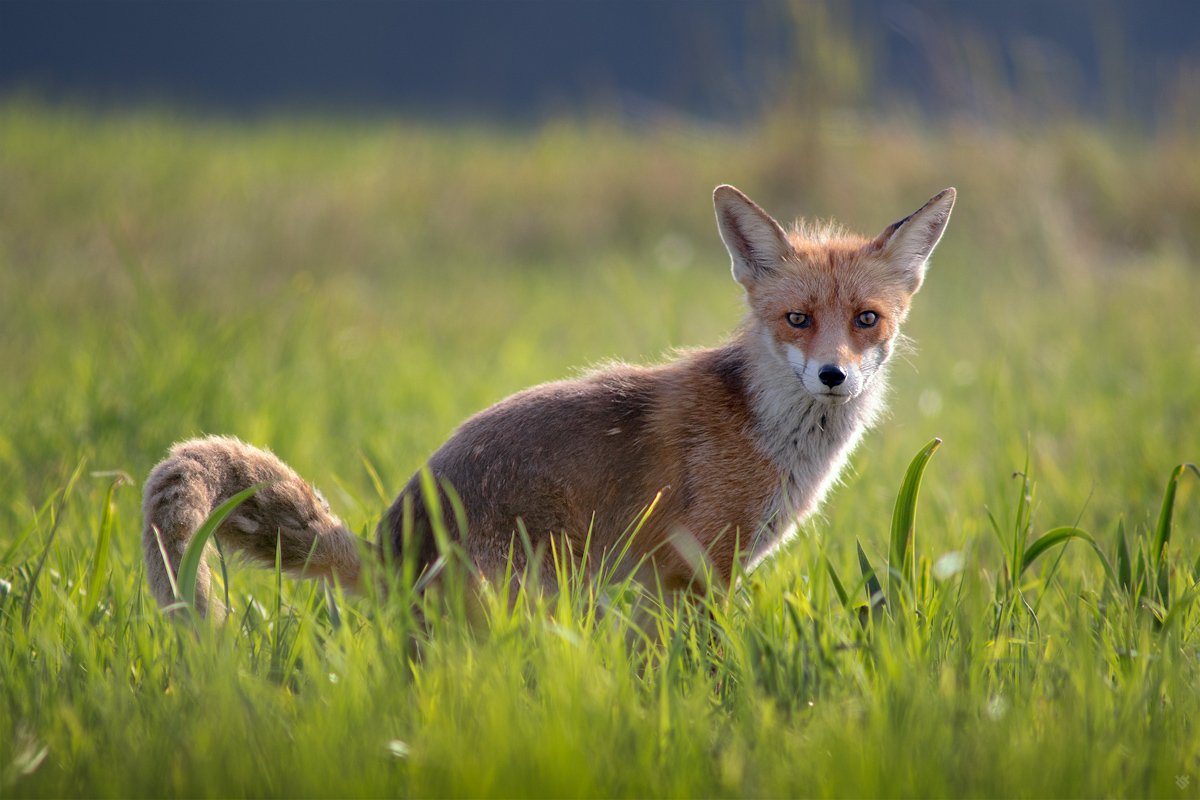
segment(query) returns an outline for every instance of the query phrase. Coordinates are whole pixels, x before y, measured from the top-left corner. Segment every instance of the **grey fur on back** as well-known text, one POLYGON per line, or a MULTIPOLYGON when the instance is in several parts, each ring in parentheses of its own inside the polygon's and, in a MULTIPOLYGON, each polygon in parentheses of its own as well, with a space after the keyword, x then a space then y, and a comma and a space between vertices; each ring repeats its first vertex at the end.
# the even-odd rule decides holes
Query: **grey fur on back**
MULTIPOLYGON (((241 551, 262 564, 274 565, 278 548, 282 567, 290 573, 337 579, 350 588, 357 588, 361 566, 357 540, 312 487, 272 453, 250 446, 233 437, 214 436, 180 443, 150 473, 143 492, 143 546, 149 584, 157 601, 164 606, 176 601, 171 584, 190 539, 215 507, 242 490, 259 483, 267 484, 233 512, 215 533, 225 548, 241 551)), ((201 614, 222 617, 228 609, 210 594, 211 576, 206 554, 199 570, 196 591, 196 608, 201 614)))

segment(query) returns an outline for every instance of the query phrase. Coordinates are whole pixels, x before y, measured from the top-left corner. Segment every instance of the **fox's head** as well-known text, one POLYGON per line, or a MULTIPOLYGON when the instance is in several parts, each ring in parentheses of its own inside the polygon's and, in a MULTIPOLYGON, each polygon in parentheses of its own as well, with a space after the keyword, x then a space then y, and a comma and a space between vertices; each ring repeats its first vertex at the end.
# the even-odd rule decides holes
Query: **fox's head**
POLYGON ((863 393, 890 355, 914 294, 922 284, 928 258, 945 230, 956 195, 955 188, 945 189, 912 214, 887 227, 877 238, 868 239, 831 229, 813 230, 800 226, 789 232, 745 195, 732 186, 722 185, 713 192, 719 231, 732 259, 733 276, 745 289, 755 333, 763 337, 772 353, 795 372, 805 391, 821 402, 843 404, 863 393))

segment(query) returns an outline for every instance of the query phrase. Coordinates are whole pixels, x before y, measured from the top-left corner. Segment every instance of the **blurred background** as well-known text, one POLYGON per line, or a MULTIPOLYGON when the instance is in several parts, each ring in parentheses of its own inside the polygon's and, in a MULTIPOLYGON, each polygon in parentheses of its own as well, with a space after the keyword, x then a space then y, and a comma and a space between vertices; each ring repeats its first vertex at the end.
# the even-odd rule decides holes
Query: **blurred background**
MULTIPOLYGON (((946 439, 925 497, 942 524, 932 536, 956 546, 988 530, 983 508, 1008 508, 1012 473, 1029 461, 1040 481, 1045 521, 1110 531, 1117 518, 1146 521, 1171 466, 1200 458, 1200 280, 1200 4, 1177 2, 696 1, 612 2, 5 2, 0 12, 0 521, 17 528, 79 462, 141 478, 174 440, 218 431, 270 446, 331 494, 334 506, 367 531, 394 491, 463 418, 511 392, 615 357, 645 363, 681 347, 714 345, 739 323, 742 305, 712 221, 711 188, 734 182, 782 220, 827 216, 872 235, 949 184, 960 189, 954 217, 905 331, 920 344, 897 361, 891 417, 862 449, 824 529, 878 539, 907 459, 934 434, 946 439)), ((136 490, 126 490, 118 504, 136 527, 136 490)))
POLYGON ((1200 6, 1180 0, 1127 3, 1105 0, 949 2, 945 0, 854 0, 846 2, 739 2, 735 0, 583 0, 463 0, 396 2, 203 2, 8 0, 0 9, 0 90, 122 106, 149 102, 202 111, 244 115, 286 110, 402 114, 437 119, 492 119, 524 123, 558 115, 603 112, 633 122, 679 117, 733 125, 759 118, 781 102, 836 104, 842 108, 966 115, 988 119, 1011 112, 1015 94, 1022 113, 1086 113, 1125 123, 1146 122, 1195 94, 1200 6))

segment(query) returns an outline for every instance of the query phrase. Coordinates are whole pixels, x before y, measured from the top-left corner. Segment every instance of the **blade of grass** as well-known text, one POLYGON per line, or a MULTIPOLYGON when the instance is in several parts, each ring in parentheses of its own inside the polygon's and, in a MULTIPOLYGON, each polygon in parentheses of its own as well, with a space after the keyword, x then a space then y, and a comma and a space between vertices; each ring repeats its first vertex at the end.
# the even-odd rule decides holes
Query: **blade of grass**
POLYGON ((451 549, 451 541, 444 514, 441 495, 438 489, 434 475, 428 466, 423 466, 419 473, 419 480, 421 492, 421 497, 425 504, 428 521, 439 553, 445 555, 449 554, 451 549))
POLYGON ((43 570, 61 521, 62 514, 77 482, 83 471, 87 459, 81 459, 61 492, 57 505, 53 507, 53 515, 51 521, 51 529, 33 574, 29 581, 29 585, 22 611, 22 625, 27 633, 34 598, 38 581, 43 570))
POLYGON ((200 526, 189 542, 180 563, 177 576, 177 585, 181 600, 190 609, 195 610, 196 585, 199 568, 205 546, 210 538, 230 514, 245 501, 266 486, 265 482, 252 486, 234 495, 215 508, 200 526))
POLYGON ((831 583, 838 598, 843 607, 849 609, 850 607, 850 599, 832 564, 827 559, 823 559, 825 562, 826 571, 830 578, 831 583))
POLYGON ((889 570, 889 598, 894 605, 898 604, 900 590, 899 577, 915 587, 915 522, 917 502, 923 475, 930 458, 943 442, 940 438, 934 438, 921 449, 911 461, 907 469, 895 503, 891 527, 889 570))
POLYGON ((106 571, 108 562, 115 509, 114 495, 117 488, 133 481, 123 472, 107 473, 97 473, 97 476, 113 477, 105 496, 95 549, 93 555, 87 587, 88 602, 94 604, 97 600, 106 571))
POLYGON ((1185 471, 1190 470, 1200 478, 1200 468, 1191 463, 1185 463, 1177 466, 1173 469, 1165 490, 1155 531, 1153 555, 1157 565, 1169 543, 1178 481, 1185 471))
POLYGON ((269 626, 270 636, 271 653, 269 674, 277 681, 282 683, 285 677, 282 672, 283 654, 283 644, 285 640, 286 630, 282 612, 283 603, 282 596, 282 561, 281 550, 282 536, 277 536, 274 568, 275 586, 273 623, 269 626))
POLYGON ((1029 446, 1027 441, 1024 469, 1012 476, 1020 478, 1020 488, 1017 501, 1017 507, 1009 558, 1009 577, 1013 588, 1017 587, 1021 570, 1021 561, 1027 545, 1032 523, 1032 482, 1030 476, 1030 463, 1029 446))
POLYGON ((385 504, 390 504, 391 500, 385 488, 382 480, 378 472, 372 462, 366 454, 360 452, 360 458, 366 472, 371 483, 372 487, 380 501, 385 504))
POLYGON ((886 602, 881 585, 860 543, 856 541, 858 560, 865 581, 868 601, 868 607, 872 610, 884 606, 886 602))
POLYGON ((1167 483, 1156 526, 1151 555, 1157 583, 1158 598, 1165 607, 1169 602, 1170 594, 1169 569, 1165 563, 1166 552, 1170 539, 1174 507, 1179 479, 1189 469, 1200 478, 1200 471, 1195 464, 1185 463, 1175 467, 1167 483))
POLYGON ((1200 584, 1194 584, 1186 590, 1182 592, 1180 596, 1167 612, 1162 622, 1163 629, 1168 629, 1183 617, 1186 610, 1200 595, 1200 584))
POLYGON ((1147 561, 1145 555, 1145 547, 1144 541, 1139 544, 1135 571, 1134 592, 1133 591, 1135 601, 1139 598, 1146 589, 1148 576, 1147 571, 1147 561))
POLYGON ((324 586, 326 604, 328 611, 331 629, 335 632, 340 631, 343 625, 342 616, 337 598, 337 583, 327 582, 324 586))
POLYGON ((1089 534, 1082 530, 1071 526, 1064 526, 1053 529, 1037 539, 1027 547, 1023 554, 1019 572, 1020 575, 1040 556, 1055 546, 1062 545, 1074 538, 1080 538, 1094 544, 1094 539, 1089 534))
POLYGON ((1117 528, 1116 549, 1118 585, 1126 592, 1131 591, 1133 582, 1132 565, 1123 519, 1119 519, 1117 528))
POLYGON ((223 601, 226 609, 232 611, 227 563, 221 543, 219 538, 214 537, 212 540, 216 548, 218 555, 218 563, 220 568, 223 591, 223 601))
POLYGON ((39 526, 39 522, 45 515, 49 514, 50 510, 58 496, 58 492, 52 492, 46 499, 41 506, 34 511, 32 521, 16 536, 8 544, 0 558, 0 565, 8 565, 17 551, 39 526))
POLYGON ((152 525, 150 530, 154 533, 159 555, 162 563, 166 569, 166 574, 171 590, 172 597, 178 599, 180 594, 176 577, 170 569, 170 560, 164 543, 162 537, 161 532, 157 526, 152 525))

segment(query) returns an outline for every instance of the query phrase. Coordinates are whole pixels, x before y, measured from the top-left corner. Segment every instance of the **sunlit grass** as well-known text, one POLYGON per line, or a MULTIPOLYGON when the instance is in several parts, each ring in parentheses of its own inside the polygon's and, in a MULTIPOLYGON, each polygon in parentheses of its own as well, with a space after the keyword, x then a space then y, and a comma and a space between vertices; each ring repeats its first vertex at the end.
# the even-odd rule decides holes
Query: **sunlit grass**
POLYGON ((0 790, 13 796, 671 795, 953 795, 1192 796, 1200 779, 1197 716, 1197 476, 1176 466, 1200 459, 1200 330, 1196 326, 1200 154, 1191 140, 1124 140, 1079 123, 1039 131, 837 122, 797 142, 787 119, 739 132, 676 128, 630 133, 604 123, 557 123, 526 132, 291 120, 237 126, 141 113, 109 118, 11 103, 0 109, 0 790), (403 577, 380 575, 391 589, 357 598, 230 564, 227 587, 235 611, 222 627, 170 621, 149 597, 140 561, 139 483, 173 441, 206 432, 234 434, 275 451, 324 490, 335 510, 366 537, 396 490, 461 419, 512 391, 613 358, 646 361, 717 342, 740 318, 739 298, 712 220, 710 189, 728 180, 780 215, 828 215, 872 235, 948 184, 961 198, 906 329, 918 346, 895 363, 890 418, 865 440, 842 487, 788 549, 729 591, 648 613, 627 589, 577 586, 557 596, 485 597, 477 608, 429 597, 422 627, 403 577), (905 468, 935 435, 943 442, 925 466, 918 502, 905 468), (885 603, 870 611, 872 573, 885 603))

